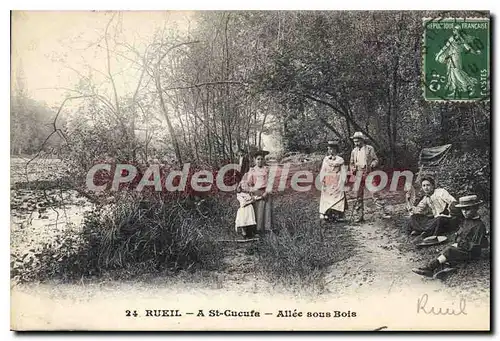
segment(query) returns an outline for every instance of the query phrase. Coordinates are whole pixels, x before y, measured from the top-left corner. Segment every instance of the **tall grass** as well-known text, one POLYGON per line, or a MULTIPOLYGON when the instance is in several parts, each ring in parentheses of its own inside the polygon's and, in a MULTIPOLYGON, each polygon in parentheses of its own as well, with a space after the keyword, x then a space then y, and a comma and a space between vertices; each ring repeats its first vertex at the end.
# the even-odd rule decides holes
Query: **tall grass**
POLYGON ((123 200, 107 213, 100 212, 89 217, 85 224, 83 234, 93 241, 95 258, 100 269, 113 269, 122 267, 127 264, 135 263, 154 262, 157 269, 167 268, 172 270, 189 269, 194 266, 200 266, 206 268, 213 268, 221 257, 210 233, 212 227, 210 221, 203 217, 198 210, 183 207, 183 204, 177 201, 165 202, 160 200, 143 203, 136 200, 123 200))
POLYGON ((215 232, 221 229, 220 220, 217 214, 213 214, 221 203, 214 198, 204 205, 205 214, 200 209, 181 201, 168 201, 156 200, 144 202, 135 197, 123 194, 116 204, 95 210, 86 215, 81 232, 73 231, 58 238, 58 245, 41 245, 33 254, 33 261, 27 262, 24 254, 15 257, 12 276, 17 277, 20 281, 49 279, 54 277, 68 279, 113 272, 117 275, 134 273, 138 274, 159 271, 175 272, 179 270, 212 269, 217 268, 222 257, 222 249, 217 247, 214 240, 215 232))
MULTIPOLYGON (((156 274, 172 274, 181 270, 193 272, 200 270, 223 270, 225 251, 235 250, 234 244, 221 243, 216 240, 237 238, 234 229, 234 219, 238 205, 234 197, 225 198, 220 195, 207 197, 202 202, 151 199, 147 202, 124 191, 115 203, 88 213, 80 231, 74 229, 58 237, 55 243, 44 244, 27 257, 20 255, 14 259, 13 276, 22 281, 41 280, 59 278, 70 280, 93 276, 127 279, 156 274)), ((351 239, 346 228, 341 226, 331 226, 327 232, 319 225, 318 200, 314 194, 296 194, 276 195, 274 202, 274 232, 264 235, 260 241, 244 247, 256 262, 256 274, 274 283, 297 288, 322 286, 324 274, 332 264, 347 257, 351 248, 351 239)))
POLYGON ((340 225, 327 225, 328 229, 320 225, 317 200, 313 197, 294 194, 276 200, 275 215, 275 233, 269 234, 254 250, 258 256, 258 267, 269 280, 280 285, 300 287, 321 285, 325 273, 331 265, 346 258, 354 247, 348 230, 340 225))

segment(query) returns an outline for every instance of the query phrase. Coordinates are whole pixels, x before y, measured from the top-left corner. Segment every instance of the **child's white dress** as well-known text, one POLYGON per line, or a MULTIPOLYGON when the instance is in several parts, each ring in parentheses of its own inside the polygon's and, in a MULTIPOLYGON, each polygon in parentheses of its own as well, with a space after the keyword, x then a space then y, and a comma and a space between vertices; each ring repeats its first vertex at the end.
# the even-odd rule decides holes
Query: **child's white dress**
POLYGON ((247 193, 241 192, 236 195, 240 205, 236 215, 235 228, 236 232, 238 229, 238 227, 243 227, 247 226, 256 225, 255 213, 254 212, 253 205, 251 204, 252 200, 252 196, 247 193))

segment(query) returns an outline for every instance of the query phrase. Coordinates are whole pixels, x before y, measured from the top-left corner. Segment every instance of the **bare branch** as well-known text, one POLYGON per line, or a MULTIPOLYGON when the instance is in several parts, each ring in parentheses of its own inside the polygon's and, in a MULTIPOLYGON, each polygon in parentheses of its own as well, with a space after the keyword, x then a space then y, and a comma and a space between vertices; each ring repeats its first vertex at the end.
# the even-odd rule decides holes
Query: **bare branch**
POLYGON ((28 161, 25 166, 25 173, 27 182, 29 182, 28 173, 28 168, 29 164, 39 157, 45 145, 52 135, 58 132, 59 131, 64 137, 64 135, 61 130, 56 127, 56 123, 59 116, 66 102, 71 100, 84 98, 90 96, 75 96, 73 97, 69 97, 64 100, 61 104, 57 112, 53 122, 53 128, 54 130, 49 134, 40 147, 37 153, 29 160, 28 161))
POLYGON ((341 110, 331 103, 327 101, 321 99, 309 94, 305 93, 301 93, 301 95, 308 99, 312 100, 325 105, 329 107, 346 119, 358 130, 362 132, 371 140, 375 146, 379 148, 380 146, 378 142, 364 129, 349 115, 341 110))
POLYGON ((243 86, 248 86, 248 84, 243 82, 237 81, 216 81, 212 82, 207 82, 186 86, 174 87, 163 89, 163 91, 178 90, 187 89, 198 88, 211 85, 232 84, 243 86))
POLYGON ((132 98, 132 100, 134 103, 136 99, 140 88, 141 83, 147 68, 146 58, 148 49, 147 47, 142 58, 143 60, 143 66, 141 74, 137 85, 136 89, 132 98))
POLYGON ((198 41, 191 41, 189 42, 185 42, 177 44, 172 46, 164 52, 164 54, 159 58, 158 63, 162 63, 161 62, 168 54, 169 53, 173 50, 177 48, 182 46, 187 45, 198 43, 200 42, 198 41))
POLYGON ((115 83, 111 71, 110 51, 109 47, 108 34, 109 27, 113 20, 115 16, 115 14, 113 14, 113 15, 108 22, 105 32, 105 40, 107 56, 107 70, 112 86, 115 98, 116 110, 116 111, 120 116, 120 112, 119 101, 115 83))

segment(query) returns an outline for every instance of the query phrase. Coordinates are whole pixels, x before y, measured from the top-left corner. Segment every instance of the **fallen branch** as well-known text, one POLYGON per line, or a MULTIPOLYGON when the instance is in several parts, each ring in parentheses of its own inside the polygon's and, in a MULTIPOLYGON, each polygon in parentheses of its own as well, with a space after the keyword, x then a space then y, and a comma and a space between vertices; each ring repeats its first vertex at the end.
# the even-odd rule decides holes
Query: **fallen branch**
POLYGON ((261 239, 257 238, 250 238, 252 239, 247 239, 239 240, 235 239, 231 240, 216 240, 216 242, 229 242, 244 243, 253 241, 257 241, 261 239))
POLYGON ((237 81, 216 81, 212 82, 207 82, 189 85, 190 86, 184 86, 174 87, 163 89, 163 91, 176 90, 199 88, 205 86, 211 85, 232 84, 244 86, 248 86, 248 84, 243 82, 237 81))

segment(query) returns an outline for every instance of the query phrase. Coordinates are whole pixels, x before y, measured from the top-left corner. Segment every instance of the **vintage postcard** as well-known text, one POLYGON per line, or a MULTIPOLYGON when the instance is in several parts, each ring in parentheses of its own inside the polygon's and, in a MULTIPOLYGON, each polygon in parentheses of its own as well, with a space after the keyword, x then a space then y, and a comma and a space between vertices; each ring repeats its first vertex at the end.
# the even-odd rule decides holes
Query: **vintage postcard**
POLYGON ((489 331, 491 327, 491 115, 490 92, 491 54, 490 11, 213 11, 12 11, 10 123, 10 232, 11 330, 169 331, 489 331))

